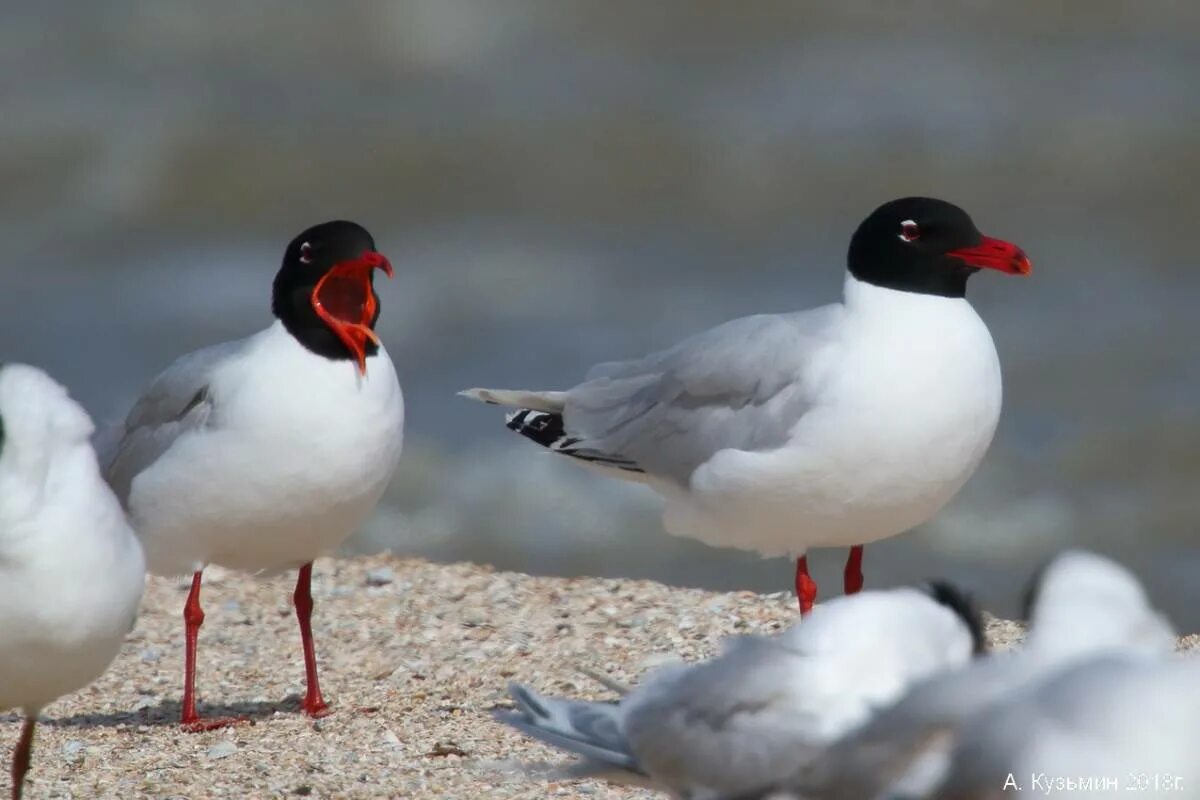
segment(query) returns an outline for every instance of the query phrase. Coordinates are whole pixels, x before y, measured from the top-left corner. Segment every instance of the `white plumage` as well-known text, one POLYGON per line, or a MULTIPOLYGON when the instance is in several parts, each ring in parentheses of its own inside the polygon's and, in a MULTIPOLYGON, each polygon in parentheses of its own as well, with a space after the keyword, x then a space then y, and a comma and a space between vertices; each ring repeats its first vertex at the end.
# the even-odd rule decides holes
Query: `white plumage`
POLYGON ((499 714, 503 721, 551 744, 586 757, 574 774, 596 774, 630 782, 644 782, 681 797, 703 798, 754 790, 786 777, 819 754, 831 742, 898 697, 913 681, 966 664, 981 643, 979 621, 965 599, 943 584, 934 594, 906 588, 836 599, 818 608, 808 620, 775 637, 743 637, 731 641, 722 656, 695 666, 674 665, 661 668, 615 705, 542 697, 519 685, 511 689, 519 711, 499 714))
POLYGON ((360 375, 350 361, 333 361, 309 352, 279 322, 244 340, 217 345, 184 356, 153 381, 112 436, 115 442, 107 454, 109 480, 124 499, 134 525, 145 545, 150 571, 163 575, 189 574, 211 563, 248 571, 276 571, 301 565, 336 547, 362 526, 387 487, 401 452, 404 416, 403 396, 391 361, 383 348, 369 360, 366 375, 360 375))
MULTIPOLYGON (((143 552, 117 501, 101 477, 89 438, 94 428, 89 417, 58 384, 36 368, 19 364, 0 365, 0 709, 21 708, 26 714, 28 735, 41 709, 56 698, 86 686, 108 667, 133 623, 144 587, 143 552)), ((29 742, 24 740, 13 759, 28 755, 29 742)), ((14 788, 19 797, 21 774, 14 788)))
MULTIPOLYGON (((1137 703, 1143 676, 1153 674, 1175 650, 1175 635, 1169 623, 1151 604, 1135 576, 1110 560, 1085 551, 1067 551, 1048 564, 1034 586, 1029 613, 1031 629, 1024 644, 1015 651, 994 654, 957 671, 948 672, 916 684, 908 694, 861 729, 850 733, 785 785, 795 791, 785 796, 827 800, 859 800, 889 797, 990 797, 987 791, 1002 793, 1004 781, 985 787, 984 772, 993 780, 1005 763, 1017 768, 1020 753, 1028 754, 1027 764, 1033 765, 1042 748, 1018 749, 1017 744, 1039 742, 1036 726, 1056 727, 1080 749, 1092 747, 1090 735, 1072 720, 1087 703, 1114 710, 1137 703), (1108 683, 1129 687, 1126 698, 1109 698, 1100 687, 1108 683), (1078 679, 1081 688, 1064 695, 1060 706, 1050 699, 1078 679), (975 781, 970 794, 949 789, 951 775, 956 786, 975 781), (1103 666, 1112 663, 1131 665, 1128 670, 1103 666), (1000 750, 1001 739, 1009 749, 1000 750)), ((1115 725, 1134 724, 1113 712, 1110 722, 1115 725)), ((1188 671, 1164 670, 1182 680, 1188 671)), ((1043 771, 1055 763, 1044 759, 1043 771)), ((1097 753, 1111 752, 1097 745, 1097 753)))
POLYGON ((471 389, 462 393, 474 400, 517 407, 507 426, 545 447, 623 479, 647 483, 665 497, 664 525, 668 532, 717 545, 797 557, 797 589, 804 612, 817 592, 803 557, 810 547, 851 546, 845 584, 847 594, 861 587, 861 546, 906 531, 930 519, 955 495, 981 462, 996 429, 1002 402, 1000 365, 990 332, 965 298, 966 278, 980 266, 1018 274, 1029 272, 1029 261, 1016 246, 980 235, 964 211, 942 201, 909 197, 884 205, 864 221, 852 239, 843 302, 797 313, 753 316, 728 322, 645 358, 599 365, 577 387, 553 392, 471 389))
POLYGON ((1200 659, 1169 657, 1154 661, 1122 655, 1110 655, 1084 661, 1057 672, 1024 691, 1015 693, 972 719, 959 731, 948 776, 932 797, 942 800, 1006 797, 1004 786, 1010 780, 1028 795, 1042 787, 1081 799, 1110 797, 1119 792, 1152 798, 1200 798, 1200 659))
MULTIPOLYGON (((570 451, 599 454, 641 470, 610 469, 595 457, 583 459, 617 477, 648 482, 666 497, 664 520, 667 531, 714 544, 752 549, 769 556, 801 555, 810 547, 870 543, 926 521, 956 493, 980 462, 991 441, 1001 409, 1000 366, 989 332, 967 301, 879 288, 847 276, 844 304, 787 315, 762 315, 733 321, 638 361, 600 367, 589 380, 564 392, 541 395, 539 405, 563 416, 570 451)), ((468 396, 490 402, 533 405, 527 392, 512 396, 500 390, 468 390, 468 396)))
POLYGON ((277 320, 263 331, 242 340, 212 346, 181 357, 151 383, 122 424, 109 432, 103 449, 106 476, 121 499, 145 547, 150 571, 164 575, 192 574, 192 587, 185 606, 185 678, 181 720, 189 730, 206 730, 235 720, 201 721, 195 707, 194 680, 197 639, 204 617, 200 602, 201 572, 209 563, 258 573, 300 567, 294 594, 306 669, 307 692, 301 707, 313 717, 329 713, 319 688, 310 619, 313 605, 310 590, 312 560, 340 545, 364 523, 389 483, 401 452, 404 417, 403 397, 392 362, 373 330, 380 311, 372 280, 376 268, 392 275, 392 268, 367 231, 353 222, 335 221, 308 228, 289 243, 274 281, 271 308, 277 320))

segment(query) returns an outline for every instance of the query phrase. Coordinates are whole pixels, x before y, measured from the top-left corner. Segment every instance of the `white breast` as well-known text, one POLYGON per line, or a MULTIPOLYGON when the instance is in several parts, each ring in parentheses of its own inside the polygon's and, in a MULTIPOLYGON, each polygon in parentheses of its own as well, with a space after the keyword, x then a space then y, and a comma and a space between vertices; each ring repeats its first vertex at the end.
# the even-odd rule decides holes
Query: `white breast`
POLYGON ((163 455, 133 481, 128 504, 133 522, 144 542, 151 571, 161 574, 183 574, 210 562, 252 571, 281 569, 302 564, 339 545, 360 527, 385 490, 399 457, 402 442, 403 399, 393 366, 383 347, 368 362, 367 375, 361 376, 352 360, 334 361, 309 353, 279 323, 249 340, 242 351, 213 368, 209 388, 214 411, 204 428, 181 435, 163 455))
POLYGON ((87 440, 92 424, 83 411, 49 377, 21 364, 5 367, 7 382, 0 390, 18 393, 3 396, 7 437, 0 467, 0 711, 19 706, 33 713, 57 697, 79 689, 100 675, 114 658, 133 623, 145 580, 142 551, 118 502, 100 476, 94 452, 87 440))
POLYGON ((808 376, 817 387, 813 407, 800 419, 787 446, 768 453, 723 451, 694 473, 690 493, 670 498, 666 520, 669 530, 717 544, 755 549, 770 555, 797 554, 812 546, 840 546, 867 543, 903 532, 930 519, 958 491, 979 464, 992 439, 1002 403, 999 361, 986 326, 965 300, 907 293, 870 286, 850 278, 847 282, 845 314, 839 334, 810 360, 808 376))

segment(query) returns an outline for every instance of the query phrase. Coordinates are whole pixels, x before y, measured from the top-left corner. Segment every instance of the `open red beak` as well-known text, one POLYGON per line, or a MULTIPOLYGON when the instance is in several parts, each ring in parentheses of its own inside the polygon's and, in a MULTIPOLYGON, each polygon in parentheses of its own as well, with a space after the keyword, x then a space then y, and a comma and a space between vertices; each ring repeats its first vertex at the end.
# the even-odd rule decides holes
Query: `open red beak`
POLYGON ((312 292, 311 301, 314 311, 353 354, 357 362, 360 374, 366 375, 366 348, 368 340, 379 345, 379 340, 371 326, 376 316, 377 302, 371 286, 371 274, 374 269, 382 269, 389 278, 393 276, 393 269, 388 259, 378 252, 368 251, 357 258, 336 263, 317 283, 312 292))
POLYGON ((1031 263, 1022 249, 1008 242, 983 235, 980 244, 947 252, 946 255, 959 259, 973 267, 994 269, 1011 274, 1028 275, 1031 271, 1031 263))

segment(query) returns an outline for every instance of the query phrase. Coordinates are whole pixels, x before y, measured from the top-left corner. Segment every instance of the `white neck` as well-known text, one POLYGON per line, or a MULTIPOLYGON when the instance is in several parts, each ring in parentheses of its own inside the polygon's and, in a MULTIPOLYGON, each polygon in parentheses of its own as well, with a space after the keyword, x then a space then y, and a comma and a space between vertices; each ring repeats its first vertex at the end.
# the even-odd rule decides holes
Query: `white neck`
POLYGON ((893 313, 902 308, 910 308, 925 314, 936 309, 944 309, 955 307, 969 306, 965 298, 949 297, 905 291, 882 287, 860 280, 847 271, 845 279, 843 294, 845 307, 856 314, 861 312, 878 313, 871 309, 887 308, 889 312, 893 313))

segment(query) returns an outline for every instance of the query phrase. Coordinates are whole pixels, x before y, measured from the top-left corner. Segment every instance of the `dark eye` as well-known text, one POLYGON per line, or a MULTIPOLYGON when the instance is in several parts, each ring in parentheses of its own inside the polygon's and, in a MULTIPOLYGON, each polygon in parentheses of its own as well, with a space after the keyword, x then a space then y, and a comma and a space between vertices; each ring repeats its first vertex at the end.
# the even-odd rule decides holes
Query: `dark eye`
POLYGON ((903 242, 912 242, 920 239, 920 230, 918 225, 912 220, 906 220, 901 222, 900 227, 900 232, 898 236, 903 242))
POLYGON ((311 246, 307 241, 301 245, 299 259, 301 263, 308 264, 312 262, 312 250, 311 246))

